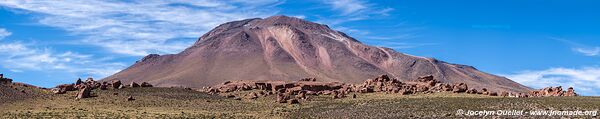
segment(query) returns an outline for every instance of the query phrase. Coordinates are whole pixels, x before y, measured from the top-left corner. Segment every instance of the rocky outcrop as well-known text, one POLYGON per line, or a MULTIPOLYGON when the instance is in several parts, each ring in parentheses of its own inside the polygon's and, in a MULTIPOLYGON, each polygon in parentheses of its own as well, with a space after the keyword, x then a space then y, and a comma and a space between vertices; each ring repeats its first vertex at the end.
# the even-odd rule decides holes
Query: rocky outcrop
POLYGON ((296 103, 289 100, 309 100, 309 95, 328 95, 335 99, 346 98, 350 93, 352 98, 356 98, 358 93, 380 93, 404 95, 435 93, 442 92, 457 93, 476 94, 488 96, 517 97, 517 98, 526 97, 538 97, 546 95, 553 96, 575 96, 577 95, 571 87, 566 91, 562 91, 561 87, 553 88, 546 88, 539 91, 535 91, 529 95, 524 93, 503 91, 499 93, 494 91, 491 91, 486 88, 479 89, 471 88, 465 83, 446 83, 436 80, 434 76, 430 75, 419 77, 416 80, 403 82, 397 79, 389 77, 388 75, 381 75, 372 79, 368 79, 364 82, 360 84, 348 84, 336 82, 319 82, 309 78, 294 82, 276 81, 228 81, 213 87, 207 87, 197 90, 207 92, 210 94, 219 94, 224 93, 231 97, 238 97, 230 94, 239 91, 261 90, 251 92, 239 97, 243 97, 246 99, 254 99, 273 94, 277 94, 275 102, 282 103, 296 103))
POLYGON ((387 75, 382 75, 374 79, 368 79, 362 84, 355 87, 353 91, 362 93, 379 92, 392 93, 396 93, 404 95, 419 93, 425 93, 446 92, 463 93, 467 92, 468 88, 467 84, 463 83, 454 84, 442 83, 440 81, 433 79, 435 78, 431 75, 419 77, 418 76, 417 80, 413 81, 402 82, 396 79, 391 78, 387 75))
POLYGON ((0 84, 11 84, 13 80, 9 78, 5 78, 3 74, 0 74, 0 84))
MULTIPOLYGON (((109 90, 110 88, 115 89, 120 89, 126 87, 118 80, 114 80, 110 82, 98 82, 96 81, 92 78, 87 78, 87 80, 83 81, 79 78, 72 84, 65 84, 59 85, 54 88, 50 89, 50 91, 56 94, 64 94, 68 92, 69 91, 75 91, 79 90, 76 95, 76 99, 79 99, 88 98, 92 96, 92 90, 98 89, 103 90, 109 90)), ((144 82, 140 85, 134 82, 133 82, 129 85, 132 87, 152 87, 152 85, 146 82, 144 82)))
POLYGON ((78 89, 74 87, 76 86, 73 84, 61 84, 63 85, 59 85, 54 88, 51 89, 52 92, 56 94, 63 94, 67 92, 68 91, 74 91, 78 89))
POLYGON ((534 90, 529 92, 529 96, 536 97, 551 97, 568 96, 577 96, 577 94, 574 90, 573 87, 569 87, 567 91, 564 91, 562 88, 562 86, 557 86, 559 87, 548 87, 538 90, 534 90))

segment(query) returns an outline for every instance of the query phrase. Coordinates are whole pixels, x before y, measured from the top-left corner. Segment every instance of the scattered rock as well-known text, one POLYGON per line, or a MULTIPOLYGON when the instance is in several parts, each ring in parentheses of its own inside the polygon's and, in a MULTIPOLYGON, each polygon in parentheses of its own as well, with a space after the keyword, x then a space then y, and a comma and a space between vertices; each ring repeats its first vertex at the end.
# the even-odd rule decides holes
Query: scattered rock
POLYGON ((286 103, 289 98, 289 95, 283 94, 284 93, 280 93, 278 94, 276 100, 277 98, 276 102, 281 103, 286 103))
POLYGON ((309 81, 316 82, 316 78, 302 78, 304 79, 300 79, 300 81, 309 81))
POLYGON ((63 94, 67 92, 64 90, 59 89, 61 88, 52 88, 51 91, 52 92, 55 94, 63 94))
POLYGON ((127 99, 127 101, 134 101, 136 99, 132 96, 129 96, 127 99))
POLYGON ((290 99, 286 101, 288 102, 286 103, 291 104, 299 104, 300 102, 296 99, 290 99))
POLYGON ((251 92, 251 93, 245 95, 244 98, 249 99, 254 99, 258 98, 258 96, 255 92, 251 92))

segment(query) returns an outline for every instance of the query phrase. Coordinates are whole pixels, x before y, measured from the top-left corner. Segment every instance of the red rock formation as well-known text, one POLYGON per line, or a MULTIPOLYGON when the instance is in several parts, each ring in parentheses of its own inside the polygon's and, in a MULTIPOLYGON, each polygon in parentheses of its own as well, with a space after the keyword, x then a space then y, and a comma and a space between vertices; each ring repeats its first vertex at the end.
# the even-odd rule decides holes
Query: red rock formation
POLYGON ((538 90, 534 90, 529 92, 529 96, 534 97, 549 97, 566 96, 577 96, 577 95, 574 91, 572 87, 570 87, 567 91, 563 91, 562 87, 560 86, 556 87, 548 87, 538 90))
POLYGON ((91 97, 91 89, 92 91, 91 87, 86 86, 82 86, 82 87, 78 93, 77 94, 77 99, 87 98, 91 97))

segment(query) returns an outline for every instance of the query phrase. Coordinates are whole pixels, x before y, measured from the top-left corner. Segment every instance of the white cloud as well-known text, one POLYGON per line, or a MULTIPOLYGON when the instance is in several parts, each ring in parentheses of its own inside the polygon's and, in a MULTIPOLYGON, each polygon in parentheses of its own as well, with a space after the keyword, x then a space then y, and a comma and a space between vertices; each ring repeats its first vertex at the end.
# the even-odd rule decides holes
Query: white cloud
POLYGON ((592 48, 573 48, 574 51, 582 54, 588 56, 598 56, 600 53, 600 47, 596 47, 592 48))
POLYGON ((600 47, 597 46, 595 47, 581 43, 580 43, 573 41, 557 37, 549 37, 549 39, 560 41, 565 43, 571 47, 572 51, 576 52, 577 53, 582 54, 586 56, 596 56, 600 55, 600 47))
POLYGON ((107 59, 97 59, 91 55, 80 54, 68 51, 66 52, 55 52, 50 49, 44 48, 35 48, 30 45, 16 42, 3 42, 0 46, 0 63, 4 65, 1 66, 14 72, 33 71, 46 71, 51 70, 76 74, 87 74, 96 77, 104 77, 115 73, 126 66, 124 64, 105 61, 107 59))
POLYGON ((588 67, 584 68, 580 68, 576 69, 570 68, 553 68, 544 70, 534 71, 524 71, 516 74, 504 75, 504 76, 517 82, 531 87, 537 89, 550 86, 562 86, 566 89, 568 87, 574 87, 577 92, 584 95, 592 95, 596 96, 600 95, 600 77, 600 67, 588 67))
POLYGON ((1 40, 8 36, 12 35, 12 33, 3 28, 0 28, 0 40, 1 40))
POLYGON ((332 7, 332 9, 341 11, 342 15, 347 15, 358 12, 358 11, 362 10, 367 9, 366 3, 362 1, 358 0, 325 0, 325 3, 330 4, 332 7))
POLYGON ((74 1, 34 0, 36 1, 16 0, 9 1, 0 1, 0 5, 10 8, 27 11, 36 14, 41 14, 39 20, 39 24, 60 28, 77 35, 87 36, 82 40, 76 42, 99 46, 116 53, 138 56, 142 56, 151 53, 176 53, 187 47, 191 44, 203 33, 211 29, 217 25, 228 21, 259 17, 266 17, 277 13, 278 11, 272 7, 282 3, 280 1, 272 0, 257 0, 250 2, 240 0, 232 1, 201 0, 195 1, 174 0, 176 1, 162 0, 155 1, 135 0, 126 2, 124 1, 100 1, 94 0, 74 1))
POLYGON ((345 16, 355 16, 376 15, 381 15, 385 16, 389 15, 388 13, 394 10, 393 8, 385 7, 379 7, 378 5, 370 3, 366 1, 360 0, 323 0, 324 4, 330 5, 331 9, 332 10, 340 12, 340 15, 345 16))

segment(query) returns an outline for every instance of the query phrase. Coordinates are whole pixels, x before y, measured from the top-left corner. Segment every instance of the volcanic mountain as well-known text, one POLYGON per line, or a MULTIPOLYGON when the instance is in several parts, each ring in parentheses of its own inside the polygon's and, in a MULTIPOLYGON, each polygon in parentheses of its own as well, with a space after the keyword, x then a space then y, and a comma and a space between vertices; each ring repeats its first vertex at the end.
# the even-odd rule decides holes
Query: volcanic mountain
POLYGON ((496 91, 527 92, 529 88, 505 78, 482 72, 470 66, 448 63, 431 58, 419 57, 401 53, 389 48, 369 46, 341 32, 330 29, 328 26, 307 21, 302 19, 284 16, 273 16, 264 19, 258 18, 235 21, 222 24, 200 37, 192 46, 177 54, 160 55, 150 54, 126 69, 104 79, 105 80, 120 80, 124 82, 148 82, 162 87, 177 86, 192 87, 197 88, 205 86, 212 86, 230 80, 279 80, 292 81, 310 77, 314 77, 321 81, 333 81, 349 83, 360 83, 368 79, 384 74, 403 80, 415 80, 418 76, 432 75, 438 80, 449 83, 466 83, 469 87, 478 89, 485 88, 489 90, 496 91))

